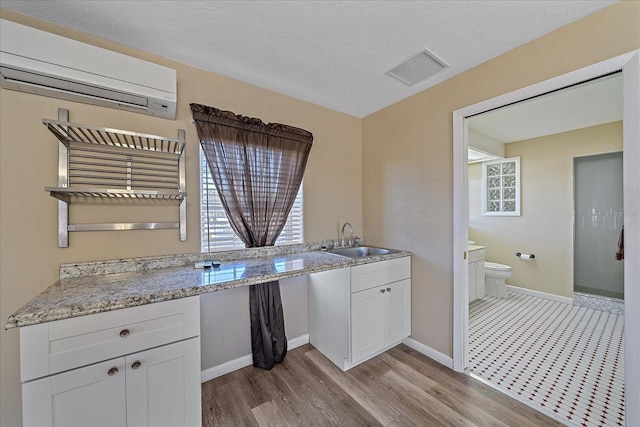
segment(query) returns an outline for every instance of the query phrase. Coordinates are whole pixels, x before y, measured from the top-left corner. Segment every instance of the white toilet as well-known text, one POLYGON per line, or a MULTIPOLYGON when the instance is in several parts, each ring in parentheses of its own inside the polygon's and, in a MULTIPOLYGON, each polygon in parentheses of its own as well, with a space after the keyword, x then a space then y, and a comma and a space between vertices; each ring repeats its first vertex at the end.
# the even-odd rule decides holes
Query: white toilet
POLYGON ((512 276, 512 271, 511 267, 506 265, 485 261, 484 265, 485 271, 485 291, 487 295, 504 298, 507 297, 507 292, 505 280, 512 276))

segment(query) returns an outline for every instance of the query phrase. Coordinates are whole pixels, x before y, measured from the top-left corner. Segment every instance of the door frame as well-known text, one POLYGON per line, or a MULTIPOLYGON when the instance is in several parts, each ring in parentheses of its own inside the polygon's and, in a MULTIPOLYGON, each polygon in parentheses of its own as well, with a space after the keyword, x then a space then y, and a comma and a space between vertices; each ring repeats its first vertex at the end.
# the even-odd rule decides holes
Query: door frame
MULTIPOLYGON (((453 369, 461 373, 468 367, 468 261, 467 257, 468 227, 468 167, 467 160, 468 138, 468 117, 550 92, 614 72, 622 70, 624 99, 623 126, 625 231, 628 236, 640 236, 640 191, 634 183, 640 182, 640 130, 640 50, 636 50, 509 93, 453 111, 453 313, 453 369)), ((640 329, 635 325, 640 325, 640 288, 632 286, 640 282, 640 263, 626 261, 625 266, 625 362, 625 384, 640 384, 640 329), (632 334, 629 327, 635 330, 632 334)), ((640 424, 640 408, 631 403, 640 401, 640 387, 626 387, 626 425, 640 424)), ((630 260, 640 260, 640 240, 629 239, 625 244, 625 259, 630 260)))

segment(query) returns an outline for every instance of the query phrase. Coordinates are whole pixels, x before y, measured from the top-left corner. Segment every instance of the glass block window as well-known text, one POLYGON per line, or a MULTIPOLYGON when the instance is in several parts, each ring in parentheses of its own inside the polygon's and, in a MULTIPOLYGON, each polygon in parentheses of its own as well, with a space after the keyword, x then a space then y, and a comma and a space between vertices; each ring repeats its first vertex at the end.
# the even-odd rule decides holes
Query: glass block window
POLYGON ((483 214, 490 216, 520 216, 520 157, 514 157, 512 158, 496 160, 483 163, 483 214))

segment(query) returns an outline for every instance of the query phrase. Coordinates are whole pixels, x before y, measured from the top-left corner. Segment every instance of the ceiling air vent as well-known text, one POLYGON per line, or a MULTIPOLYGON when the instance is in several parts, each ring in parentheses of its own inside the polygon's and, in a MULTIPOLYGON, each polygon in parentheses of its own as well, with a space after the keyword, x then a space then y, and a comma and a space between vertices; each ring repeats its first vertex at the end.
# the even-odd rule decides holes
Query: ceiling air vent
POLYGON ((428 78, 449 67, 450 66, 431 52, 426 49, 410 57, 386 73, 387 74, 399 80, 409 86, 428 78))

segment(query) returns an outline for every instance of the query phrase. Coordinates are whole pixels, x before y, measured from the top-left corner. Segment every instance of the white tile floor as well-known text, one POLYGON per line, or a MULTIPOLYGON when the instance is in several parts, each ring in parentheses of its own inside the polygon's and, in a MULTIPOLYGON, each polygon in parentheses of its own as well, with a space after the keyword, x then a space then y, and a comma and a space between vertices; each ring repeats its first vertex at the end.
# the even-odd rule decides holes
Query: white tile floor
POLYGON ((485 297, 471 303, 469 313, 470 372, 509 394, 568 425, 589 426, 624 426, 624 317, 620 315, 521 294, 510 292, 508 298, 485 297))

